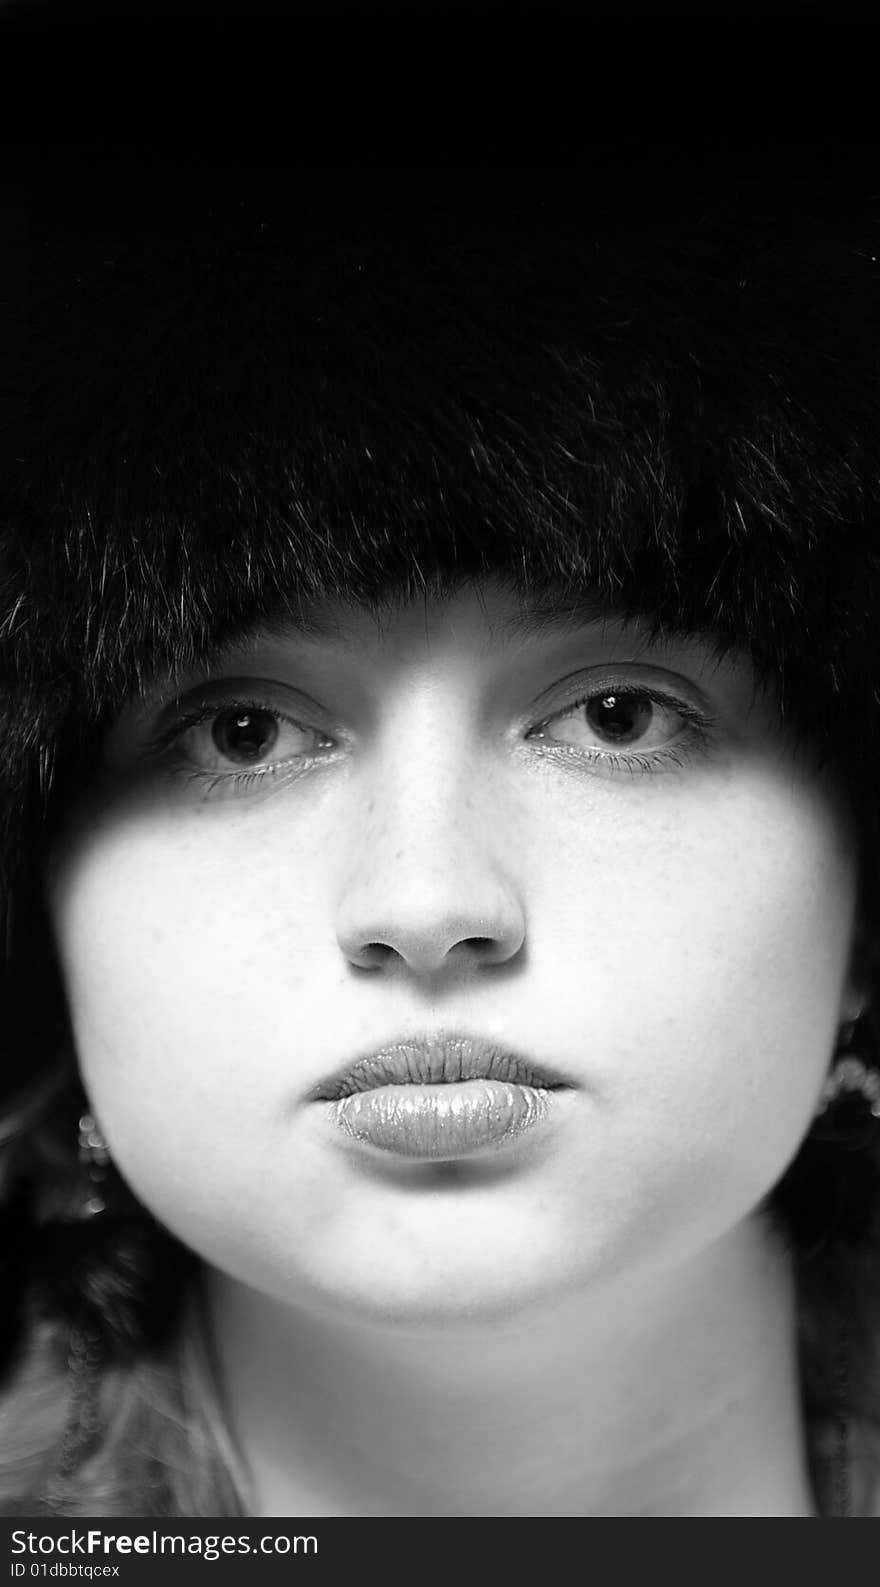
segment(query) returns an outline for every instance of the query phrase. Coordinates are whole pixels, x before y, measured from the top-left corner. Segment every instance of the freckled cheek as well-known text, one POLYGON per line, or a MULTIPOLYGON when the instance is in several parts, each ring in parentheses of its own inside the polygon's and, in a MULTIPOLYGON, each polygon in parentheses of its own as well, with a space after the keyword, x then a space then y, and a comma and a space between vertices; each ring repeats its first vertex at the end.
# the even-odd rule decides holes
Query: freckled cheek
POLYGON ((309 972, 310 956, 301 946, 314 927, 314 911, 303 905, 293 925, 290 909, 271 897, 271 876, 250 871, 238 854, 239 868, 219 866, 217 854, 172 851, 130 833, 126 840, 84 853, 59 874, 50 901, 82 1073, 91 1097, 121 1149, 120 1131, 135 1150, 140 1139, 183 1136, 200 1120, 224 1138, 244 1129, 275 1105, 286 1080, 278 1065, 288 1061, 290 1088, 295 1089, 302 1062, 295 1043, 300 1030, 300 988, 309 972))
POLYGON ((537 933, 531 965, 537 985, 551 987, 555 965, 571 961, 577 943, 578 974, 557 979, 548 1013, 560 1030, 583 1031, 582 1062, 611 1135, 617 1125, 626 1135, 625 1149, 694 1154, 694 1159, 748 1153, 758 1171, 794 1150, 806 1128, 833 1048, 851 941, 857 878, 853 856, 824 805, 807 795, 793 798, 789 777, 757 783, 714 810, 707 800, 665 833, 648 821, 617 829, 615 848, 594 844, 587 851, 570 848, 543 905, 545 931, 537 933))

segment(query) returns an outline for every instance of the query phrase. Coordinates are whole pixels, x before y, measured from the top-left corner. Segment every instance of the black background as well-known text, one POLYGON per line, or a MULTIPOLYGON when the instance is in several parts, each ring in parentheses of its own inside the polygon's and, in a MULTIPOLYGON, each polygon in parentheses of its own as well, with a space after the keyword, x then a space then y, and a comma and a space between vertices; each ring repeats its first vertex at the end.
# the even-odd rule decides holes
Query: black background
POLYGON ((880 28, 852 8, 802 5, 768 12, 755 6, 730 7, 722 14, 685 6, 671 12, 643 4, 623 8, 520 4, 360 5, 333 0, 245 9, 244 5, 58 6, 8 1, 0 7, 0 149, 14 169, 35 151, 39 162, 78 149, 97 160, 113 149, 140 150, 146 159, 370 165, 436 164, 469 169, 524 164, 572 167, 600 146, 677 147, 695 160, 829 159, 842 173, 855 162, 870 174, 878 162, 880 28))

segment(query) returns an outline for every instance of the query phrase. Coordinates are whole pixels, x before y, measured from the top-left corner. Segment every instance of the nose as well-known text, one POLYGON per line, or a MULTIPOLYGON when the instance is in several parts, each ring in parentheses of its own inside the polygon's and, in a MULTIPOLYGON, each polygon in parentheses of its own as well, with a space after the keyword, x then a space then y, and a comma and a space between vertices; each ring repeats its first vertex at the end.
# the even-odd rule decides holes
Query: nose
POLYGON ((436 754, 430 755, 431 764, 414 773, 411 759, 406 769, 387 765, 361 806, 362 815, 341 890, 336 922, 337 940, 348 961, 361 968, 403 968, 428 976, 453 964, 470 967, 502 964, 514 958, 525 938, 524 908, 516 874, 514 836, 505 837, 491 788, 478 792, 478 773, 439 767, 436 754))

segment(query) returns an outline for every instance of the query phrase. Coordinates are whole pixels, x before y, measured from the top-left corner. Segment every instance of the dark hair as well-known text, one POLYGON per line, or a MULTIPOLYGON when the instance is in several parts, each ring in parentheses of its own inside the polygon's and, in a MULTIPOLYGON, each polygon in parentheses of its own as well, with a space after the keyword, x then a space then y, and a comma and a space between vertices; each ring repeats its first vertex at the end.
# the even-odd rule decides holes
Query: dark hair
MULTIPOLYGON (((499 571, 521 590, 596 588, 619 612, 749 651, 759 680, 773 684, 797 749, 838 778, 859 833, 866 972, 878 989, 880 829, 875 797, 880 719, 876 641, 880 568, 878 201, 826 174, 700 172, 658 151, 645 163, 597 149, 593 163, 561 173, 499 173, 464 192, 460 173, 391 173, 204 171, 169 194, 164 169, 107 211, 108 170, 39 217, 25 248, 29 315, 12 359, 0 486, 0 638, 6 746, 0 802, 0 865, 7 910, 7 957, 0 989, 5 1044, 0 1159, 6 1382, 22 1423, 43 1404, 43 1429, 2 1479, 6 1505, 45 1503, 52 1451, 62 1429, 70 1329, 99 1349, 99 1421, 53 1500, 64 1513, 235 1514, 247 1503, 219 1405, 195 1394, 181 1352, 198 1339, 199 1265, 119 1181, 104 1215, 82 1223, 75 1126, 83 1108, 63 987, 41 896, 42 869, 115 711, 153 674, 182 668, 250 625, 326 593, 377 607, 499 571)), ((840 1409, 839 1340, 845 1326, 852 1355, 848 1393, 869 1439, 879 1436, 880 1126, 844 1103, 809 1134, 766 1205, 791 1249, 801 1300, 801 1368, 817 1487, 825 1483, 823 1433, 840 1409)), ((880 1062, 877 998, 858 1028, 858 1050, 872 1066, 880 1062)))

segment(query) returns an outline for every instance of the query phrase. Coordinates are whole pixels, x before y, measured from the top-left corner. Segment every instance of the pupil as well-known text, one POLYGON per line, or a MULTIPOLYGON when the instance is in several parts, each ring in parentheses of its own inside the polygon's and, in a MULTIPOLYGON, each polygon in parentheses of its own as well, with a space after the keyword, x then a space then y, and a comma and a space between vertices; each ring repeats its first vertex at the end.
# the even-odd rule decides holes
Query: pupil
POLYGON ((212 735, 220 752, 233 758, 237 757, 252 761, 261 758, 267 751, 265 747, 272 737, 273 724, 266 713, 253 711, 222 712, 216 720, 212 735), (261 731, 260 722, 268 725, 268 731, 261 731))
MULTIPOLYGON (((638 717, 640 713, 638 697, 634 695, 611 695, 602 697, 595 706, 591 701, 587 706, 588 715, 594 711, 604 713, 596 725, 599 731, 617 740, 633 732, 632 716, 638 717), (622 721, 613 719, 616 717, 625 719, 622 721)), ((641 712, 650 711, 650 706, 641 706, 641 712)))

